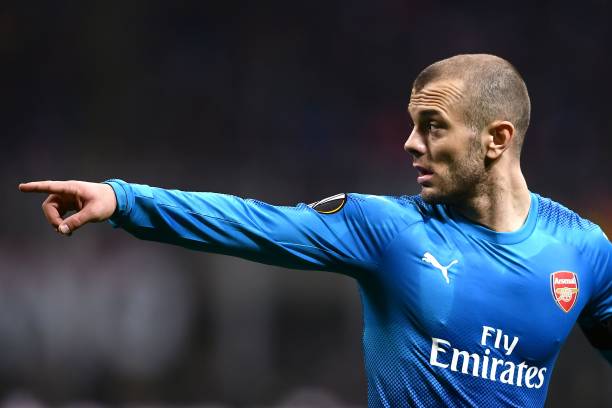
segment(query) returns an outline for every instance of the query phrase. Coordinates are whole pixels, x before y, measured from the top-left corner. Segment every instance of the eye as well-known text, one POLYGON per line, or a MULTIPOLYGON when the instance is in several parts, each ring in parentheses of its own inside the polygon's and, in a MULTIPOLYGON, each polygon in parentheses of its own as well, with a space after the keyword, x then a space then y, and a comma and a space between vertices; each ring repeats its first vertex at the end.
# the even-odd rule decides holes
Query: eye
POLYGON ((425 122, 424 130, 425 130, 428 132, 433 132, 439 129, 440 128, 437 122, 433 121, 429 121, 425 122))

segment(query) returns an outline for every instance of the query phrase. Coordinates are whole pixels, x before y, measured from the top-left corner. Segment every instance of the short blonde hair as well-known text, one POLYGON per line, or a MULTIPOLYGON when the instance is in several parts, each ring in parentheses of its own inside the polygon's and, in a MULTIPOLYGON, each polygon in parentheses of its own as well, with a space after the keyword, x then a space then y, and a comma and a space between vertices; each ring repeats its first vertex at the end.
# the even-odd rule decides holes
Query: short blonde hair
POLYGON ((524 137, 530 122, 531 104, 526 85, 523 79, 515 67, 504 59, 490 54, 464 54, 451 57, 434 63, 423 70, 414 81, 413 89, 416 93, 428 84, 440 80, 448 80, 457 79, 462 81, 464 85, 464 94, 462 99, 463 109, 463 114, 466 124, 479 133, 484 127, 496 120, 507 120, 515 126, 515 143, 517 155, 520 155, 524 137))

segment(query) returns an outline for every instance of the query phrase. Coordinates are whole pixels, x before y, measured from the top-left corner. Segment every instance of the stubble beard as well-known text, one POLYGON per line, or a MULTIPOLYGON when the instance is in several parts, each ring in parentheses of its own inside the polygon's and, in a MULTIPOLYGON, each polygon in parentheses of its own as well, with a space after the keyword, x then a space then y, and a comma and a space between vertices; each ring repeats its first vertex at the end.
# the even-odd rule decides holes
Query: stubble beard
POLYGON ((486 179, 487 172, 485 164, 485 156, 478 138, 474 137, 469 145, 465 155, 456 159, 449 164, 446 174, 438 175, 439 181, 438 185, 433 188, 423 188, 420 194, 423 200, 430 204, 440 204, 459 205, 477 196, 484 187, 484 183, 486 179))

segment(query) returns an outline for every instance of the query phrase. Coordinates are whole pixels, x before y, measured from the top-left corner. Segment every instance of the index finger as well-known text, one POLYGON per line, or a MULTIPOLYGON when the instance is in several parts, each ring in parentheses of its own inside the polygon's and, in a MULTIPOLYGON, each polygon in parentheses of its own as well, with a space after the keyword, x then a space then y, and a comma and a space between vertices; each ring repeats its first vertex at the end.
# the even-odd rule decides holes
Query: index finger
POLYGON ((19 190, 22 192, 38 192, 49 193, 70 194, 74 193, 74 189, 70 182, 66 181, 39 181, 24 183, 19 184, 19 190))

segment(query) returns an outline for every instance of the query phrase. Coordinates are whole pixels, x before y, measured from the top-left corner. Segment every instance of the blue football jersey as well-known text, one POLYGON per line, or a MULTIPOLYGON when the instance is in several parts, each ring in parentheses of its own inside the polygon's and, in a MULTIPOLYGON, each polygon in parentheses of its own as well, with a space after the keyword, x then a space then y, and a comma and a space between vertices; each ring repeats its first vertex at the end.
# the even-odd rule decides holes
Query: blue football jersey
POLYGON ((110 222, 141 239, 165 242, 197 250, 226 254, 285 267, 333 271, 354 277, 359 283, 364 316, 363 346, 370 407, 492 406, 543 407, 554 364, 561 347, 577 320, 587 330, 612 320, 612 246, 600 228, 557 203, 532 193, 529 214, 523 226, 515 232, 500 233, 472 223, 445 205, 429 205, 416 196, 392 197, 357 194, 343 194, 311 205, 299 204, 294 207, 275 206, 258 201, 214 193, 184 192, 110 180, 119 204, 110 222))

